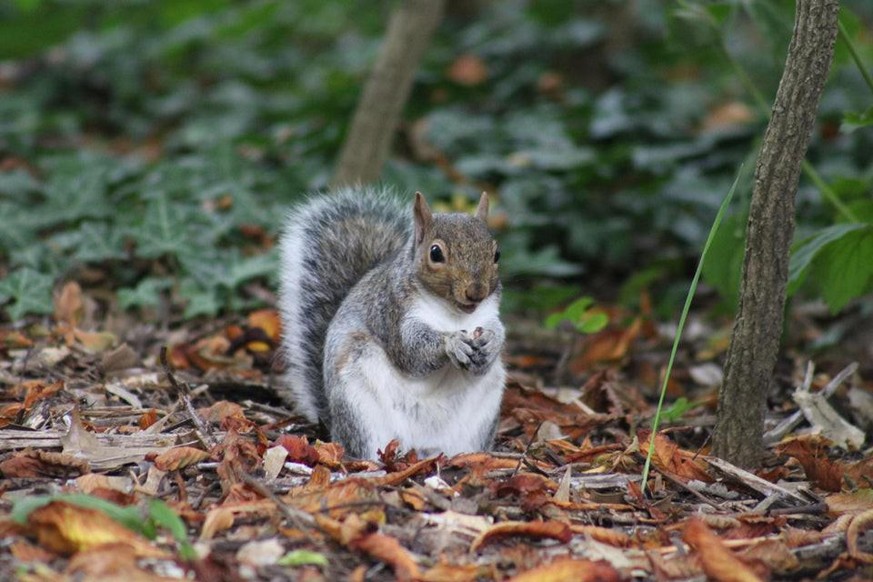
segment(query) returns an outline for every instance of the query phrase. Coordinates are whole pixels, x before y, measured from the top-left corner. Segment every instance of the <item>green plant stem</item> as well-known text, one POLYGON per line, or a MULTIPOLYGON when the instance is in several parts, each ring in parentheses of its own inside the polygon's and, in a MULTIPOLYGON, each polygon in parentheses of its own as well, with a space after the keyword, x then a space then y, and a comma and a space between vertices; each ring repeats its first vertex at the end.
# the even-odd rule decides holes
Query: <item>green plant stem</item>
POLYGON ((807 160, 803 160, 802 164, 802 168, 807 177, 813 182, 823 195, 837 210, 841 214, 850 222, 859 222, 859 220, 852 210, 844 204, 836 193, 821 177, 811 164, 807 160))
POLYGON ((740 166, 732 186, 722 202, 710 230, 702 251, 695 274, 690 285, 679 321, 661 388, 660 396, 652 426, 652 430, 648 449, 642 475, 642 491, 646 490, 651 463, 651 459, 654 453, 655 441, 668 383, 688 314, 692 300, 695 294, 707 253, 716 234, 734 194, 742 172, 742 166, 740 166))
MULTIPOLYGON (((752 97, 759 111, 769 120, 771 113, 770 105, 756 86, 742 65, 727 49, 724 42, 724 37, 720 29, 717 29, 719 37, 719 48, 724 56, 752 97)), ((819 190, 824 198, 847 220, 851 222, 858 222, 856 215, 843 203, 839 196, 821 177, 808 161, 804 159, 802 166, 804 173, 819 190)), ((840 27, 841 32, 863 76, 873 91, 873 79, 870 79, 841 24, 840 27)))
POLYGON ((867 70, 864 65, 842 22, 838 22, 838 27, 839 37, 846 45, 852 58, 871 92, 873 92, 873 78, 867 70))

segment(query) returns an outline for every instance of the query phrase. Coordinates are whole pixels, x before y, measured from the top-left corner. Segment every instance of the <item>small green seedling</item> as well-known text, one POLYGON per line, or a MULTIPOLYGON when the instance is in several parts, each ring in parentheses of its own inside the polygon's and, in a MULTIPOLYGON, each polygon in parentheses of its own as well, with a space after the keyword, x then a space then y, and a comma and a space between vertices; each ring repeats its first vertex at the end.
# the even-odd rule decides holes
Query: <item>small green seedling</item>
POLYGON ((585 296, 576 300, 563 310, 552 314, 547 317, 544 323, 545 327, 549 329, 555 329, 563 322, 568 320, 579 333, 588 334, 592 334, 600 331, 605 328, 609 321, 607 314, 601 311, 593 309, 594 301, 591 297, 585 296))

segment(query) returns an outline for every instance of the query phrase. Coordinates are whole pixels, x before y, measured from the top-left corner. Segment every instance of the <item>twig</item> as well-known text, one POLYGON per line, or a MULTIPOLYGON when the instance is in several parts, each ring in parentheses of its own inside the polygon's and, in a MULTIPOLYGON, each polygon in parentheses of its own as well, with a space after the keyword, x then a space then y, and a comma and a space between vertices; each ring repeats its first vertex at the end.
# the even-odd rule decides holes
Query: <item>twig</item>
POLYGON ((256 492, 272 501, 283 515, 290 522, 298 529, 303 530, 308 527, 315 527, 316 523, 314 517, 303 511, 289 506, 267 487, 264 483, 250 475, 242 475, 242 481, 256 492))
MULTIPOLYGON (((771 444, 779 441, 799 424, 804 417, 802 410, 799 409, 791 415, 787 417, 772 429, 764 434, 764 444, 771 444)), ((822 389, 821 393, 824 398, 829 398, 844 381, 856 371, 859 365, 856 361, 847 366, 840 372, 822 389)), ((799 389, 808 393, 812 383, 814 366, 809 362, 803 383, 799 389)))

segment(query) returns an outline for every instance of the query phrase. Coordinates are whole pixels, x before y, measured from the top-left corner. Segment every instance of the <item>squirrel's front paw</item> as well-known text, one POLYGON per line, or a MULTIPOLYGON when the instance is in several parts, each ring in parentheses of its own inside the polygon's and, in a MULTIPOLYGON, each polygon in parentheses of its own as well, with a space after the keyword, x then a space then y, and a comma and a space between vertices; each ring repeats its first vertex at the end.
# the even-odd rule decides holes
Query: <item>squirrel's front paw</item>
POLYGON ((497 335, 494 331, 480 328, 476 328, 471 336, 473 352, 470 357, 470 364, 468 369, 475 374, 482 374, 488 370, 498 356, 502 348, 502 343, 498 340, 497 335))
POLYGON ((467 332, 462 330, 447 335, 445 339, 445 351, 451 363, 456 367, 465 370, 470 369, 472 362, 471 358, 476 351, 472 345, 474 340, 467 332))

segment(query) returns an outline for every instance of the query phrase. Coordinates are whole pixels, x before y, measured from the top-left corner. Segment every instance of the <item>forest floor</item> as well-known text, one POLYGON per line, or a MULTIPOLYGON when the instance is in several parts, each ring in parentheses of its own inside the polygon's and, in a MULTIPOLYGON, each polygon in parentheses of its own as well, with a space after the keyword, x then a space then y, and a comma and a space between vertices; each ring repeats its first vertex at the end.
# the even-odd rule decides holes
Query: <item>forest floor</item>
POLYGON ((867 438, 873 426, 873 368, 863 326, 820 325, 816 309, 792 311, 792 330, 769 399, 764 467, 752 474, 707 454, 715 420, 717 387, 731 326, 692 316, 669 384, 646 489, 642 475, 661 378, 675 331, 646 315, 611 309, 611 326, 591 336, 544 330, 535 321, 511 320, 507 362, 511 370, 494 451, 421 459, 387 442, 380 462, 353 460, 282 406, 272 389, 282 366, 272 358, 280 329, 275 311, 265 310, 202 325, 150 326, 129 317, 94 320, 93 300, 72 283, 57 295, 54 317, 29 326, 0 328, 0 540, 0 579, 43 580, 276 580, 321 580, 528 581, 657 579, 661 580, 872 579, 873 570, 873 451, 867 438), (846 334, 840 347, 816 354, 816 370, 800 348, 839 332, 846 334))

